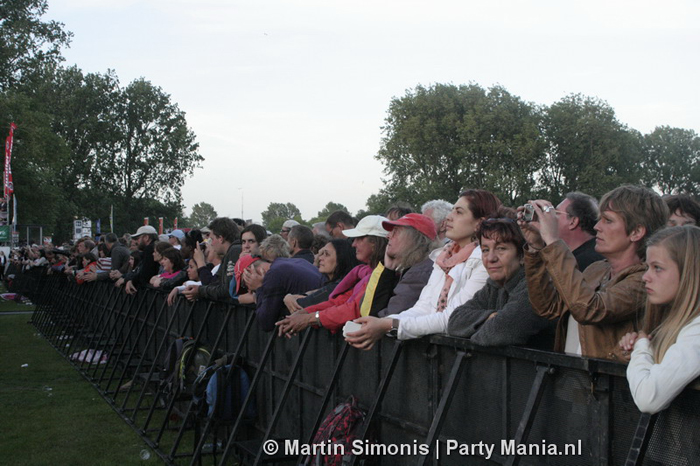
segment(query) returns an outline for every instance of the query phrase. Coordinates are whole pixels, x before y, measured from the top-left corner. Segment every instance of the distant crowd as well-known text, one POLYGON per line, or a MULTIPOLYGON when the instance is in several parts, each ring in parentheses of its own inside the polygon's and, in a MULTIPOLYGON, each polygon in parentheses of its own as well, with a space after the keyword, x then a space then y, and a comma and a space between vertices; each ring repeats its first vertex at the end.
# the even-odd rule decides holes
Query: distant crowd
POLYGON ((309 327, 342 333, 350 345, 366 351, 387 334, 405 340, 439 333, 468 339, 481 346, 517 345, 625 363, 632 396, 642 412, 662 411, 700 372, 700 204, 686 194, 661 196, 641 186, 620 186, 598 200, 581 192, 569 193, 556 204, 541 198, 516 207, 505 207, 493 193, 478 189, 464 190, 453 203, 438 199, 425 203, 418 212, 406 205, 396 206, 381 215, 369 215, 359 220, 342 211, 333 212, 325 221, 309 227, 288 219, 277 233, 258 225, 220 216, 202 228, 159 235, 152 226, 141 226, 136 232, 119 237, 113 233, 59 247, 34 245, 12 251, 7 268, 7 280, 29 268, 43 267, 51 274, 63 274, 81 285, 96 281, 110 281, 130 295, 148 287, 165 291, 172 306, 180 295, 188 300, 205 299, 254 305, 258 324, 265 331, 276 331, 280 337, 292 338, 309 327))

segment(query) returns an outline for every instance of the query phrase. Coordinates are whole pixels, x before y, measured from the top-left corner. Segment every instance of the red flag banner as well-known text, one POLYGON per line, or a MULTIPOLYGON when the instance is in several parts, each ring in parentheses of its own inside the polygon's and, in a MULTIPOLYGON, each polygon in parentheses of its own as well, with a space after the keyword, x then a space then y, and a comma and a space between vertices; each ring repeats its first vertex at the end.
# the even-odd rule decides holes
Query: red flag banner
POLYGON ((12 179, 11 168, 11 158, 13 143, 14 131, 17 127, 14 123, 10 123, 10 131, 8 137, 6 138, 5 151, 4 181, 4 195, 7 201, 14 190, 12 179))

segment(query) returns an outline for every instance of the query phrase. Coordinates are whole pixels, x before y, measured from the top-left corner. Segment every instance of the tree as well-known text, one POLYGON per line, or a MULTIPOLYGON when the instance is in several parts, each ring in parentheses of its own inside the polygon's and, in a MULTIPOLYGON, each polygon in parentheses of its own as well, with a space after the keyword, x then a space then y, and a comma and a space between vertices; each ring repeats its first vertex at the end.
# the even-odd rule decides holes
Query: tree
POLYGON ((666 194, 686 193, 696 196, 700 195, 700 139, 695 131, 667 126, 656 127, 653 132, 644 136, 643 144, 644 158, 644 183, 648 186, 654 187, 666 194))
POLYGON ((60 52, 61 48, 69 45, 72 33, 63 30, 63 24, 55 21, 42 22, 41 18, 46 12, 48 8, 48 0, 14 0, 0 2, 0 90, 6 90, 17 85, 33 75, 42 73, 44 68, 49 68, 63 60, 60 52))
POLYGON ((18 202, 20 224, 32 224, 55 225, 58 220, 63 217, 66 208, 73 206, 74 200, 66 198, 57 179, 61 169, 70 157, 70 150, 60 136, 51 129, 51 116, 36 108, 31 98, 23 94, 14 92, 0 93, 0 130, 6 136, 11 121, 18 123, 15 134, 12 158, 12 167, 15 194, 18 202))
POLYGON ((194 134, 187 126, 184 113, 174 104, 170 102, 170 96, 143 78, 133 82, 122 91, 117 113, 115 150, 100 162, 99 178, 93 179, 102 181, 102 187, 116 193, 122 193, 126 199, 149 197, 166 201, 181 201, 180 187, 204 158, 199 154, 194 134))
POLYGON ((297 207, 292 203, 273 203, 275 202, 269 204, 267 209, 261 213, 263 224, 271 233, 277 233, 281 230, 282 224, 287 220, 292 219, 302 223, 301 213, 297 207))
POLYGON ((103 218, 103 225, 108 225, 107 217, 113 205, 115 213, 115 227, 129 231, 147 216, 154 219, 163 215, 169 222, 182 215, 180 187, 203 158, 198 154, 194 134, 187 126, 184 115, 162 90, 143 80, 136 81, 123 89, 113 72, 84 75, 77 67, 59 69, 45 81, 34 80, 32 88, 13 89, 0 93, 0 123, 7 127, 12 120, 17 124, 13 165, 22 222, 44 224, 49 234, 70 236, 72 218, 103 218))
POLYGON ((568 96, 550 106, 546 111, 543 121, 543 131, 547 142, 546 161, 539 172, 541 185, 547 197, 554 200, 559 199, 568 192, 579 191, 598 197, 610 190, 625 183, 639 183, 641 158, 640 137, 636 131, 630 130, 616 119, 614 110, 606 103, 598 99, 582 96, 577 94, 568 96))
POLYGON ((312 225, 319 222, 324 222, 330 214, 336 211, 343 211, 349 213, 349 209, 342 204, 333 202, 328 202, 322 210, 318 212, 316 216, 308 221, 309 224, 312 225))
POLYGON ((194 228, 201 228, 205 226, 208 226, 210 222, 218 216, 216 211, 212 205, 205 202, 200 202, 202 203, 195 204, 192 209, 192 213, 188 219, 189 224, 194 228))
POLYGON ((540 117, 537 108, 512 95, 498 85, 487 91, 477 85, 460 86, 437 84, 430 87, 417 86, 414 91, 408 91, 404 97, 392 100, 385 122, 382 145, 376 157, 385 164, 384 172, 389 178, 375 201, 405 201, 417 206, 431 199, 455 199, 464 188, 480 188, 492 191, 508 204, 525 200, 535 182, 534 174, 543 159, 543 142, 538 126, 540 117))

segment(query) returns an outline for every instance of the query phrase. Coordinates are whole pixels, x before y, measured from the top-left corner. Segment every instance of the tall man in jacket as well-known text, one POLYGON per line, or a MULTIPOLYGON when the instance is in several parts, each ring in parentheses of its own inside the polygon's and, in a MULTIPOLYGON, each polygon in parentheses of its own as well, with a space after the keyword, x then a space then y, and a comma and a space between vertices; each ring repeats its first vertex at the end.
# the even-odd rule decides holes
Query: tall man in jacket
POLYGON ((241 252, 241 248, 240 243, 235 244, 239 238, 240 235, 238 227, 232 219, 225 217, 220 217, 215 219, 209 224, 211 245, 215 252, 224 255, 224 257, 217 273, 218 279, 215 283, 208 285, 189 285, 182 293, 188 300, 192 301, 200 297, 211 300, 228 301, 232 301, 229 292, 230 283, 234 276, 234 269, 241 252))
MULTIPOLYGON (((136 242, 138 248, 142 253, 142 257, 141 266, 137 274, 130 280, 126 282, 125 291, 128 295, 136 293, 138 287, 143 287, 149 284, 150 279, 158 273, 159 265, 153 257, 153 253, 158 236, 155 228, 149 225, 146 225, 139 228, 136 233, 131 235, 132 241, 136 242)), ((117 281, 118 286, 123 279, 123 278, 117 281)))
POLYGON ((560 238, 555 208, 546 200, 531 201, 537 217, 533 222, 518 221, 527 239, 525 262, 529 296, 535 313, 551 319, 558 319, 554 350, 589 357, 626 361, 617 344, 621 337, 634 329, 640 320, 645 300, 645 294, 642 276, 645 270, 645 241, 654 231, 665 226, 668 216, 668 209, 660 196, 647 188, 636 186, 621 186, 604 195, 600 203, 601 220, 595 225, 596 237, 595 250, 606 259, 592 264, 582 272, 578 269, 576 259, 568 247, 560 238))

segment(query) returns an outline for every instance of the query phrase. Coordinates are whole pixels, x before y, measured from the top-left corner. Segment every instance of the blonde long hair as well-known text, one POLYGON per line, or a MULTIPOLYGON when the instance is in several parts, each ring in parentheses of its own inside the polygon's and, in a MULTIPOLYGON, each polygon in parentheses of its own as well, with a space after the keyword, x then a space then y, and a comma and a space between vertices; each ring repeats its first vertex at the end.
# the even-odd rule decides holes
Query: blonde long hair
POLYGON ((693 226, 679 226, 661 230, 652 236, 647 243, 647 247, 656 246, 665 248, 669 256, 679 269, 679 284, 678 293, 670 303, 659 305, 650 304, 647 299, 643 330, 653 337, 652 344, 655 363, 660 363, 669 347, 675 343, 681 330, 700 314, 700 259, 700 228, 693 226))

